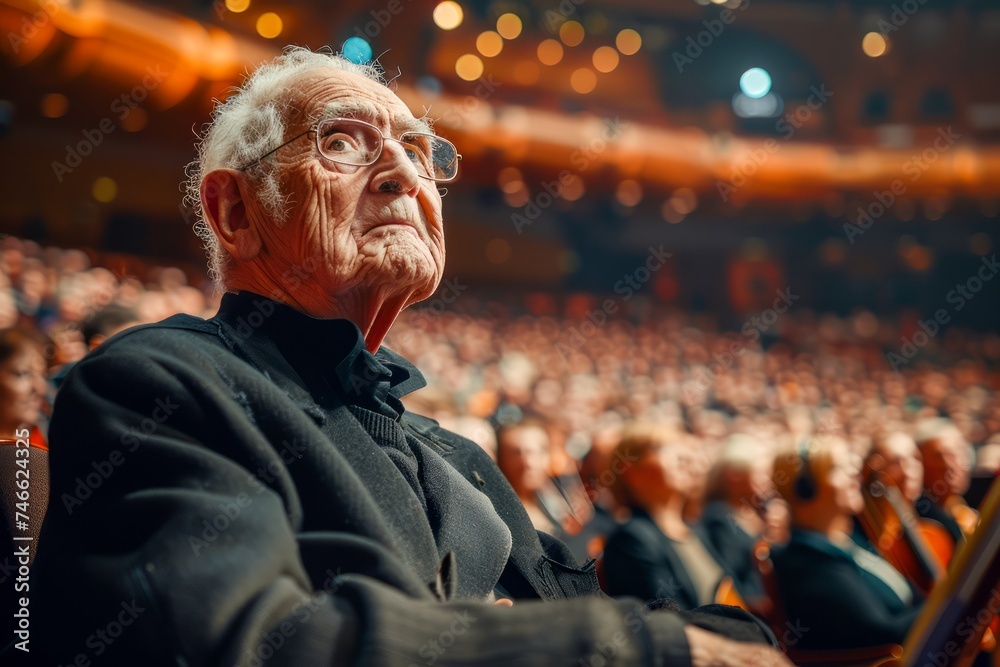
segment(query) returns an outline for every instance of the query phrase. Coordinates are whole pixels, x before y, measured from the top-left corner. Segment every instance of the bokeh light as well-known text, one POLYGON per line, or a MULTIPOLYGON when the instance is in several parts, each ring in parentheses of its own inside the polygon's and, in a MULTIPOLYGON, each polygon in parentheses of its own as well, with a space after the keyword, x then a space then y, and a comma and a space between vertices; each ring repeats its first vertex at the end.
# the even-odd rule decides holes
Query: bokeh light
POLYGON ((498 238, 494 238, 487 243, 485 250, 486 257, 492 263, 498 265, 506 263, 511 258, 511 247, 509 242, 503 239, 498 238))
POLYGON ((117 184, 112 178, 102 176, 95 180, 92 187, 92 195, 95 200, 104 203, 108 203, 112 201, 116 198, 118 190, 117 184))
POLYGON ((493 57, 499 54, 503 48, 503 38, 497 32, 491 31, 485 31, 478 36, 476 42, 476 46, 479 53, 486 57, 493 57))
POLYGON ((759 99, 764 97, 770 92, 772 84, 771 77, 767 71, 758 67, 754 67, 749 69, 741 75, 739 82, 740 90, 748 97, 754 99, 759 99))
POLYGON ((563 43, 571 47, 578 46, 583 40, 585 36, 585 32, 581 23, 571 20, 563 23, 559 29, 559 36, 563 43))
POLYGON ((523 27, 520 17, 513 13, 505 13, 498 18, 496 26, 496 30, 504 39, 511 40, 515 39, 521 34, 523 27))
POLYGON ((464 17, 464 13, 460 5, 452 0, 446 0, 440 3, 433 9, 433 19, 435 24, 440 28, 444 30, 452 30, 461 25, 464 17))
POLYGON ((455 69, 457 75, 464 80, 469 81, 473 81, 479 78, 482 74, 484 70, 484 66, 482 60, 477 56, 473 54, 466 54, 459 57, 456 62, 455 69))
POLYGON ((605 73, 609 73, 615 70, 619 64, 620 60, 619 54, 617 50, 609 46, 601 46, 595 50, 592 59, 595 69, 600 72, 605 73))
POLYGON ((862 50, 867 56, 875 58, 884 55, 888 50, 888 42, 884 36, 877 32, 869 32, 862 38, 862 50))
POLYGON ((537 53, 539 61, 546 65, 552 66, 557 64, 562 60, 564 53, 563 47, 561 43, 554 39, 546 39, 540 43, 537 49, 537 53))
POLYGON ((128 132, 138 132, 145 128, 148 123, 149 115, 142 107, 137 107, 129 110, 128 114, 121 119, 121 126, 128 132))
POLYGON ((618 202, 623 206, 632 208, 637 205, 642 201, 643 195, 642 185, 637 181, 632 179, 625 179, 618 184, 615 195, 618 202))
POLYGON ((633 55, 638 52, 642 44, 642 39, 638 32, 632 29, 625 29, 620 31, 616 37, 616 48, 624 55, 633 55))
POLYGON ((575 92, 582 94, 587 94, 591 92, 595 89, 597 82, 596 74, 591 70, 587 68, 579 68, 572 73, 570 80, 571 86, 575 92))
POLYGON ((697 197, 693 190, 685 186, 674 191, 672 197, 668 200, 671 206, 675 211, 683 216, 689 214, 694 211, 697 206, 697 197))
POLYGON ((354 36, 347 39, 342 46, 342 53, 345 58, 357 64, 362 64, 370 62, 373 57, 373 51, 369 42, 360 36, 354 36))
POLYGON ((265 38, 272 39, 278 37, 281 33, 283 29, 283 22, 280 16, 273 12, 266 12, 259 17, 256 23, 256 29, 259 35, 265 38))
POLYGON ((68 99, 65 95, 57 93, 51 93, 44 96, 41 101, 41 112, 44 117, 51 118, 58 118, 63 116, 67 113, 69 103, 68 99))
POLYGON ((250 0, 226 0, 225 5, 227 10, 234 13, 241 13, 247 10, 250 5, 250 0))

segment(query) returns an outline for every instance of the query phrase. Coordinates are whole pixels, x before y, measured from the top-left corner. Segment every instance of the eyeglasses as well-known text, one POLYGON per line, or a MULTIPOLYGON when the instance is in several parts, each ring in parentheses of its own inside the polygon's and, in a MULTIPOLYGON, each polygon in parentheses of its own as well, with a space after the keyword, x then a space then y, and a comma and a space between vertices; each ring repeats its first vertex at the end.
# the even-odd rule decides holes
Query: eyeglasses
POLYGON ((317 150, 323 158, 335 163, 353 166, 371 166, 381 157, 385 141, 397 141, 402 145, 407 156, 412 162, 420 177, 437 182, 448 182, 456 178, 461 157, 455 145, 449 141, 432 134, 419 132, 405 132, 395 139, 383 135, 376 126, 356 119, 340 118, 321 119, 316 125, 266 153, 256 160, 237 169, 243 171, 259 163, 277 151, 309 133, 315 133, 317 150))

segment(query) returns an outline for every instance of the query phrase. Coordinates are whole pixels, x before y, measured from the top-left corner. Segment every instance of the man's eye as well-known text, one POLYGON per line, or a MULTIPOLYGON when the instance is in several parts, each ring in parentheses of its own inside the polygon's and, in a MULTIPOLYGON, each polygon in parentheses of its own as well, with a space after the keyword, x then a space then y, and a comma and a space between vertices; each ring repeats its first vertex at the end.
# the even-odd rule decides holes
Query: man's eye
POLYGON ((324 138, 324 144, 325 150, 334 153, 348 151, 352 149, 352 143, 347 138, 342 135, 338 136, 331 136, 324 138))

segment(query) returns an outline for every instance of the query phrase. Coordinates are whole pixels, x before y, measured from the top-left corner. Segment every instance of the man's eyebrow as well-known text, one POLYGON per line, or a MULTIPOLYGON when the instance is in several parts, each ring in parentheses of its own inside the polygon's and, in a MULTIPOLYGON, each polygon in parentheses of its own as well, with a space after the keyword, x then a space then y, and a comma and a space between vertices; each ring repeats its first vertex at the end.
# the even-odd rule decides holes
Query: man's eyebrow
MULTIPOLYGON (((320 113, 320 118, 357 118, 377 125, 385 115, 373 104, 365 100, 345 100, 328 103, 320 113)), ((409 116, 398 120, 394 125, 393 130, 403 132, 421 132, 433 134, 431 126, 424 120, 409 116)))

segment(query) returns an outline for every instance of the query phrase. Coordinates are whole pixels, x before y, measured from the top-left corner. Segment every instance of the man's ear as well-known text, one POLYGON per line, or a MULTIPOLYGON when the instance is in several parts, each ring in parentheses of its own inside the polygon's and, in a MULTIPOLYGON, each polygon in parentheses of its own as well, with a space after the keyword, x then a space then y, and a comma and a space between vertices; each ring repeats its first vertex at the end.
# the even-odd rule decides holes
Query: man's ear
POLYGON ((210 172, 204 176, 201 186, 201 199, 207 222, 212 228, 221 246, 240 263, 247 263, 259 254, 262 244, 259 234, 248 213, 239 175, 231 169, 218 169, 210 172))

